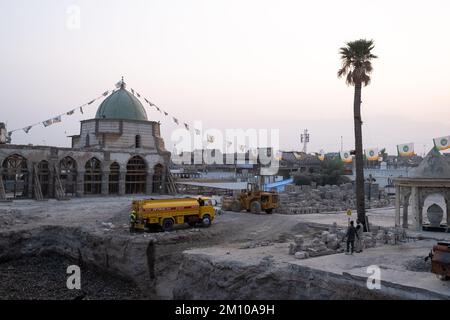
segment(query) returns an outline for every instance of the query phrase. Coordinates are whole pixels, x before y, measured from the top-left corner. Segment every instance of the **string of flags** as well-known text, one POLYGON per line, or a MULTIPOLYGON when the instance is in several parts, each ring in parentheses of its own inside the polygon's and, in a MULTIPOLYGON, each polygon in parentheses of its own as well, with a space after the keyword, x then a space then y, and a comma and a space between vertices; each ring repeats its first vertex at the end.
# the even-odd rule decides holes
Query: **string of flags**
POLYGON ((104 92, 99 96, 80 106, 70 110, 62 114, 57 115, 53 117, 43 121, 37 122, 33 124, 26 126, 22 128, 15 129, 8 132, 8 135, 11 136, 14 132, 22 130, 26 133, 28 134, 32 128, 36 126, 41 124, 45 127, 51 126, 51 125, 62 122, 62 117, 65 116, 70 116, 74 114, 78 109, 82 115, 84 112, 83 108, 93 104, 97 100, 107 96, 111 93, 115 92, 116 90, 117 89, 111 90, 113 91, 108 90, 104 92))
MULTIPOLYGON (((161 113, 165 116, 169 116, 169 113, 149 100, 148 98, 142 95, 136 90, 132 88, 129 89, 131 90, 132 94, 139 98, 143 97, 142 98, 149 106, 154 108, 157 111, 161 113)), ((201 135, 201 131, 185 122, 180 121, 177 117, 173 116, 171 116, 173 122, 177 125, 183 125, 185 129, 189 131, 192 127, 194 129, 194 133, 197 135, 201 135)), ((215 137, 211 135, 207 135, 206 140, 207 144, 211 144, 215 142, 215 137)), ((246 150, 247 146, 245 145, 240 145, 238 150, 242 151, 246 150)), ((227 141, 227 146, 230 147, 233 143, 229 141, 227 141)))

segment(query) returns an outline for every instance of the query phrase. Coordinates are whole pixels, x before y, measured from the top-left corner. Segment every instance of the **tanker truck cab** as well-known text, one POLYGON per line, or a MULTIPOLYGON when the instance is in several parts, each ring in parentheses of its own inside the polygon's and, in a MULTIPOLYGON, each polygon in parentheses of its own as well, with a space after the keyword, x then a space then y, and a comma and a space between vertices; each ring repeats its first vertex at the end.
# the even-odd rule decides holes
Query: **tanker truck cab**
POLYGON ((203 197, 193 198, 187 198, 158 199, 140 200, 135 200, 132 204, 132 211, 130 215, 130 229, 134 230, 157 229, 161 229, 165 231, 170 231, 176 225, 188 224, 189 226, 193 227, 199 224, 206 228, 210 226, 215 217, 215 211, 210 198, 203 197))

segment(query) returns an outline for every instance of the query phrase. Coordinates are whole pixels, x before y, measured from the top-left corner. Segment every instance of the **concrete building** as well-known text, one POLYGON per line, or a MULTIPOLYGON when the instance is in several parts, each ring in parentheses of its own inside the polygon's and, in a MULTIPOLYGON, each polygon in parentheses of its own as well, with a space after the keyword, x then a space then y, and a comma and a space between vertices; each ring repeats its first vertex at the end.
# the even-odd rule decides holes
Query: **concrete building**
POLYGON ((126 84, 122 80, 120 88, 108 96, 100 105, 94 119, 81 121, 80 135, 72 136, 72 148, 66 148, 43 146, 17 145, 6 143, 0 144, 0 198, 60 198, 74 196, 118 194, 119 195, 140 193, 145 194, 165 192, 170 153, 165 149, 164 142, 160 135, 160 123, 153 121, 149 121, 144 108, 138 99, 126 89, 126 84))

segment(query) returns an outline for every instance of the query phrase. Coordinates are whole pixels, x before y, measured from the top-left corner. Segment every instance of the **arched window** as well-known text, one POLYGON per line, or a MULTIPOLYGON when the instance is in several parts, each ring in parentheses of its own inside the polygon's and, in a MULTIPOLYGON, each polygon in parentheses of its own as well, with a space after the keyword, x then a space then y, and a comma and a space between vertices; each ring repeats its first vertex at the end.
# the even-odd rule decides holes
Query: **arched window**
POLYGON ((85 188, 84 190, 85 194, 101 194, 101 182, 102 178, 101 169, 101 164, 99 160, 95 158, 92 158, 86 162, 85 169, 85 188))
POLYGON ((135 148, 141 148, 141 137, 140 135, 136 135, 135 138, 135 148))
POLYGON ((146 189, 146 179, 147 173, 145 161, 139 156, 134 156, 129 160, 127 164, 126 183, 125 185, 127 194, 145 193, 146 189))
POLYGON ((60 161, 60 178, 61 184, 64 189, 66 195, 75 195, 76 193, 77 173, 77 169, 76 162, 72 157, 67 156, 60 161))
POLYGON ((3 169, 3 179, 5 191, 7 197, 18 198, 25 198, 29 196, 28 192, 29 174, 27 165, 27 161, 22 155, 15 154, 8 157, 4 160, 2 165, 3 169))

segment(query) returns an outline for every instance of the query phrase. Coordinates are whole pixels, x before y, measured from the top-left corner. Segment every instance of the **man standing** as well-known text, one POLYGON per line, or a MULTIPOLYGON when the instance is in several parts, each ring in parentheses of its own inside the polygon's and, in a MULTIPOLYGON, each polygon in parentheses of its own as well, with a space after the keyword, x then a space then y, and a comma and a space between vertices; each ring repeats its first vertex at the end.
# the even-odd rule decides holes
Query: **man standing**
POLYGON ((347 251, 346 249, 346 254, 353 254, 354 248, 355 237, 357 237, 359 239, 356 229, 354 226, 354 221, 350 221, 350 224, 347 230, 347 232, 346 234, 342 240, 347 239, 346 245, 347 251))

